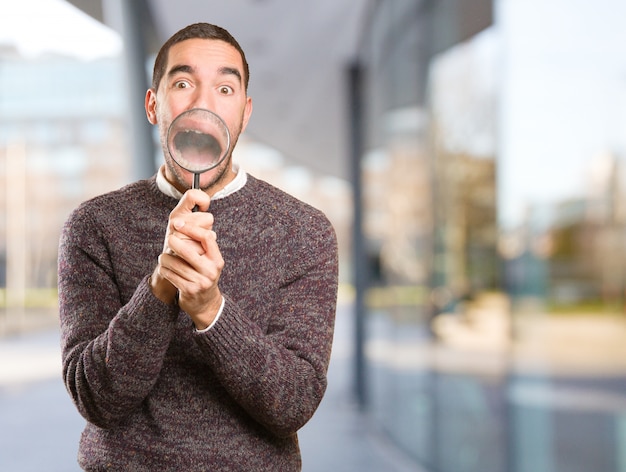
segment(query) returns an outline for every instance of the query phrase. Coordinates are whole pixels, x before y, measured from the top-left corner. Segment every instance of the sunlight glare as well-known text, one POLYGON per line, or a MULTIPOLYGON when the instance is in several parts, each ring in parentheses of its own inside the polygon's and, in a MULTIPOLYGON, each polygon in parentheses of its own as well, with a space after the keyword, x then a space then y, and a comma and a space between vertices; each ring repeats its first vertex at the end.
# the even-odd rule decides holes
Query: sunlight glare
POLYGON ((119 55, 122 49, 122 41, 117 33, 79 10, 64 0, 21 0, 12 2, 0 2, 0 49, 13 48, 23 57, 36 57, 43 54, 51 53, 88 60, 119 55))

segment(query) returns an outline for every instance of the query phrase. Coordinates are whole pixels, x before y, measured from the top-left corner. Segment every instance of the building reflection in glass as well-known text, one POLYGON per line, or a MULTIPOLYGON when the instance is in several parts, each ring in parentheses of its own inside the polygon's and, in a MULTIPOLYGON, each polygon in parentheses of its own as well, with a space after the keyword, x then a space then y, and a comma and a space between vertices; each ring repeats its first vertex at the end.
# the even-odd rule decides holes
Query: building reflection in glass
MULTIPOLYGON (((429 470, 440 472, 485 472, 626 471, 625 415, 626 410, 625 217, 624 163, 626 110, 625 56, 619 51, 626 37, 616 18, 626 12, 617 2, 603 1, 594 7, 563 1, 550 2, 502 0, 493 2, 492 23, 467 39, 442 48, 442 13, 426 8, 417 13, 412 2, 380 2, 364 57, 368 67, 369 151, 365 157, 366 229, 373 271, 368 300, 368 346, 370 406, 377 423, 404 452, 429 470), (424 15, 432 20, 432 30, 419 21, 424 15)), ((462 23, 453 21, 447 26, 453 29, 462 23)))

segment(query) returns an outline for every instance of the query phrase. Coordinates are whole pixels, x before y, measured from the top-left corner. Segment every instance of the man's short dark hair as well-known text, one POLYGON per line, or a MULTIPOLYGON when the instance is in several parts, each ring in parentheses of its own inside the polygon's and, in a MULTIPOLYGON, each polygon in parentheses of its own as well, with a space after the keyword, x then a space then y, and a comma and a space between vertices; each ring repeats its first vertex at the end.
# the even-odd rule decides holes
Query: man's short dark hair
POLYGON ((207 23, 195 23, 180 30, 168 39, 162 46, 157 55, 154 66, 152 84, 152 88, 156 91, 166 71, 168 56, 170 48, 174 45, 185 40, 192 39, 202 39, 221 40, 231 45, 240 53, 244 69, 244 75, 243 79, 246 92, 247 92, 249 81, 249 67, 243 50, 239 44, 231 34, 226 30, 218 26, 207 23))

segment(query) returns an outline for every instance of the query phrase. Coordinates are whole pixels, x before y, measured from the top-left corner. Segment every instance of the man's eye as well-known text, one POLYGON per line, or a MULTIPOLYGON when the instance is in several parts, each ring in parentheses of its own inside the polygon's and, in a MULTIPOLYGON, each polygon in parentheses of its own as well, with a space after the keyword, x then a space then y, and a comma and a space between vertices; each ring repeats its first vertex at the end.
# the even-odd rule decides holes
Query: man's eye
POLYGON ((233 89, 231 87, 227 86, 222 86, 218 89, 221 94, 228 95, 233 93, 233 89))
POLYGON ((189 83, 186 81, 178 81, 174 83, 174 87, 177 88, 182 89, 187 88, 189 87, 189 83))

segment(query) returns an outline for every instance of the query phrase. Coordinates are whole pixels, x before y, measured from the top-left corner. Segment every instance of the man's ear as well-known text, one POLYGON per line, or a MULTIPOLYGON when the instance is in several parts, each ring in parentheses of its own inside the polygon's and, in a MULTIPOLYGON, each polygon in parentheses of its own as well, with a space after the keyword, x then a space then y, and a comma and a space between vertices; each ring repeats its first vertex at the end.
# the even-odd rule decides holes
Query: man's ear
POLYGON ((242 125, 242 129, 241 132, 245 131, 251 115, 252 113, 253 106, 252 105, 252 99, 251 97, 247 97, 243 115, 242 125))
POLYGON ((145 98, 145 108, 148 121, 153 125, 156 125, 158 121, 157 116, 156 110, 157 112, 156 91, 151 88, 147 90, 145 98))

